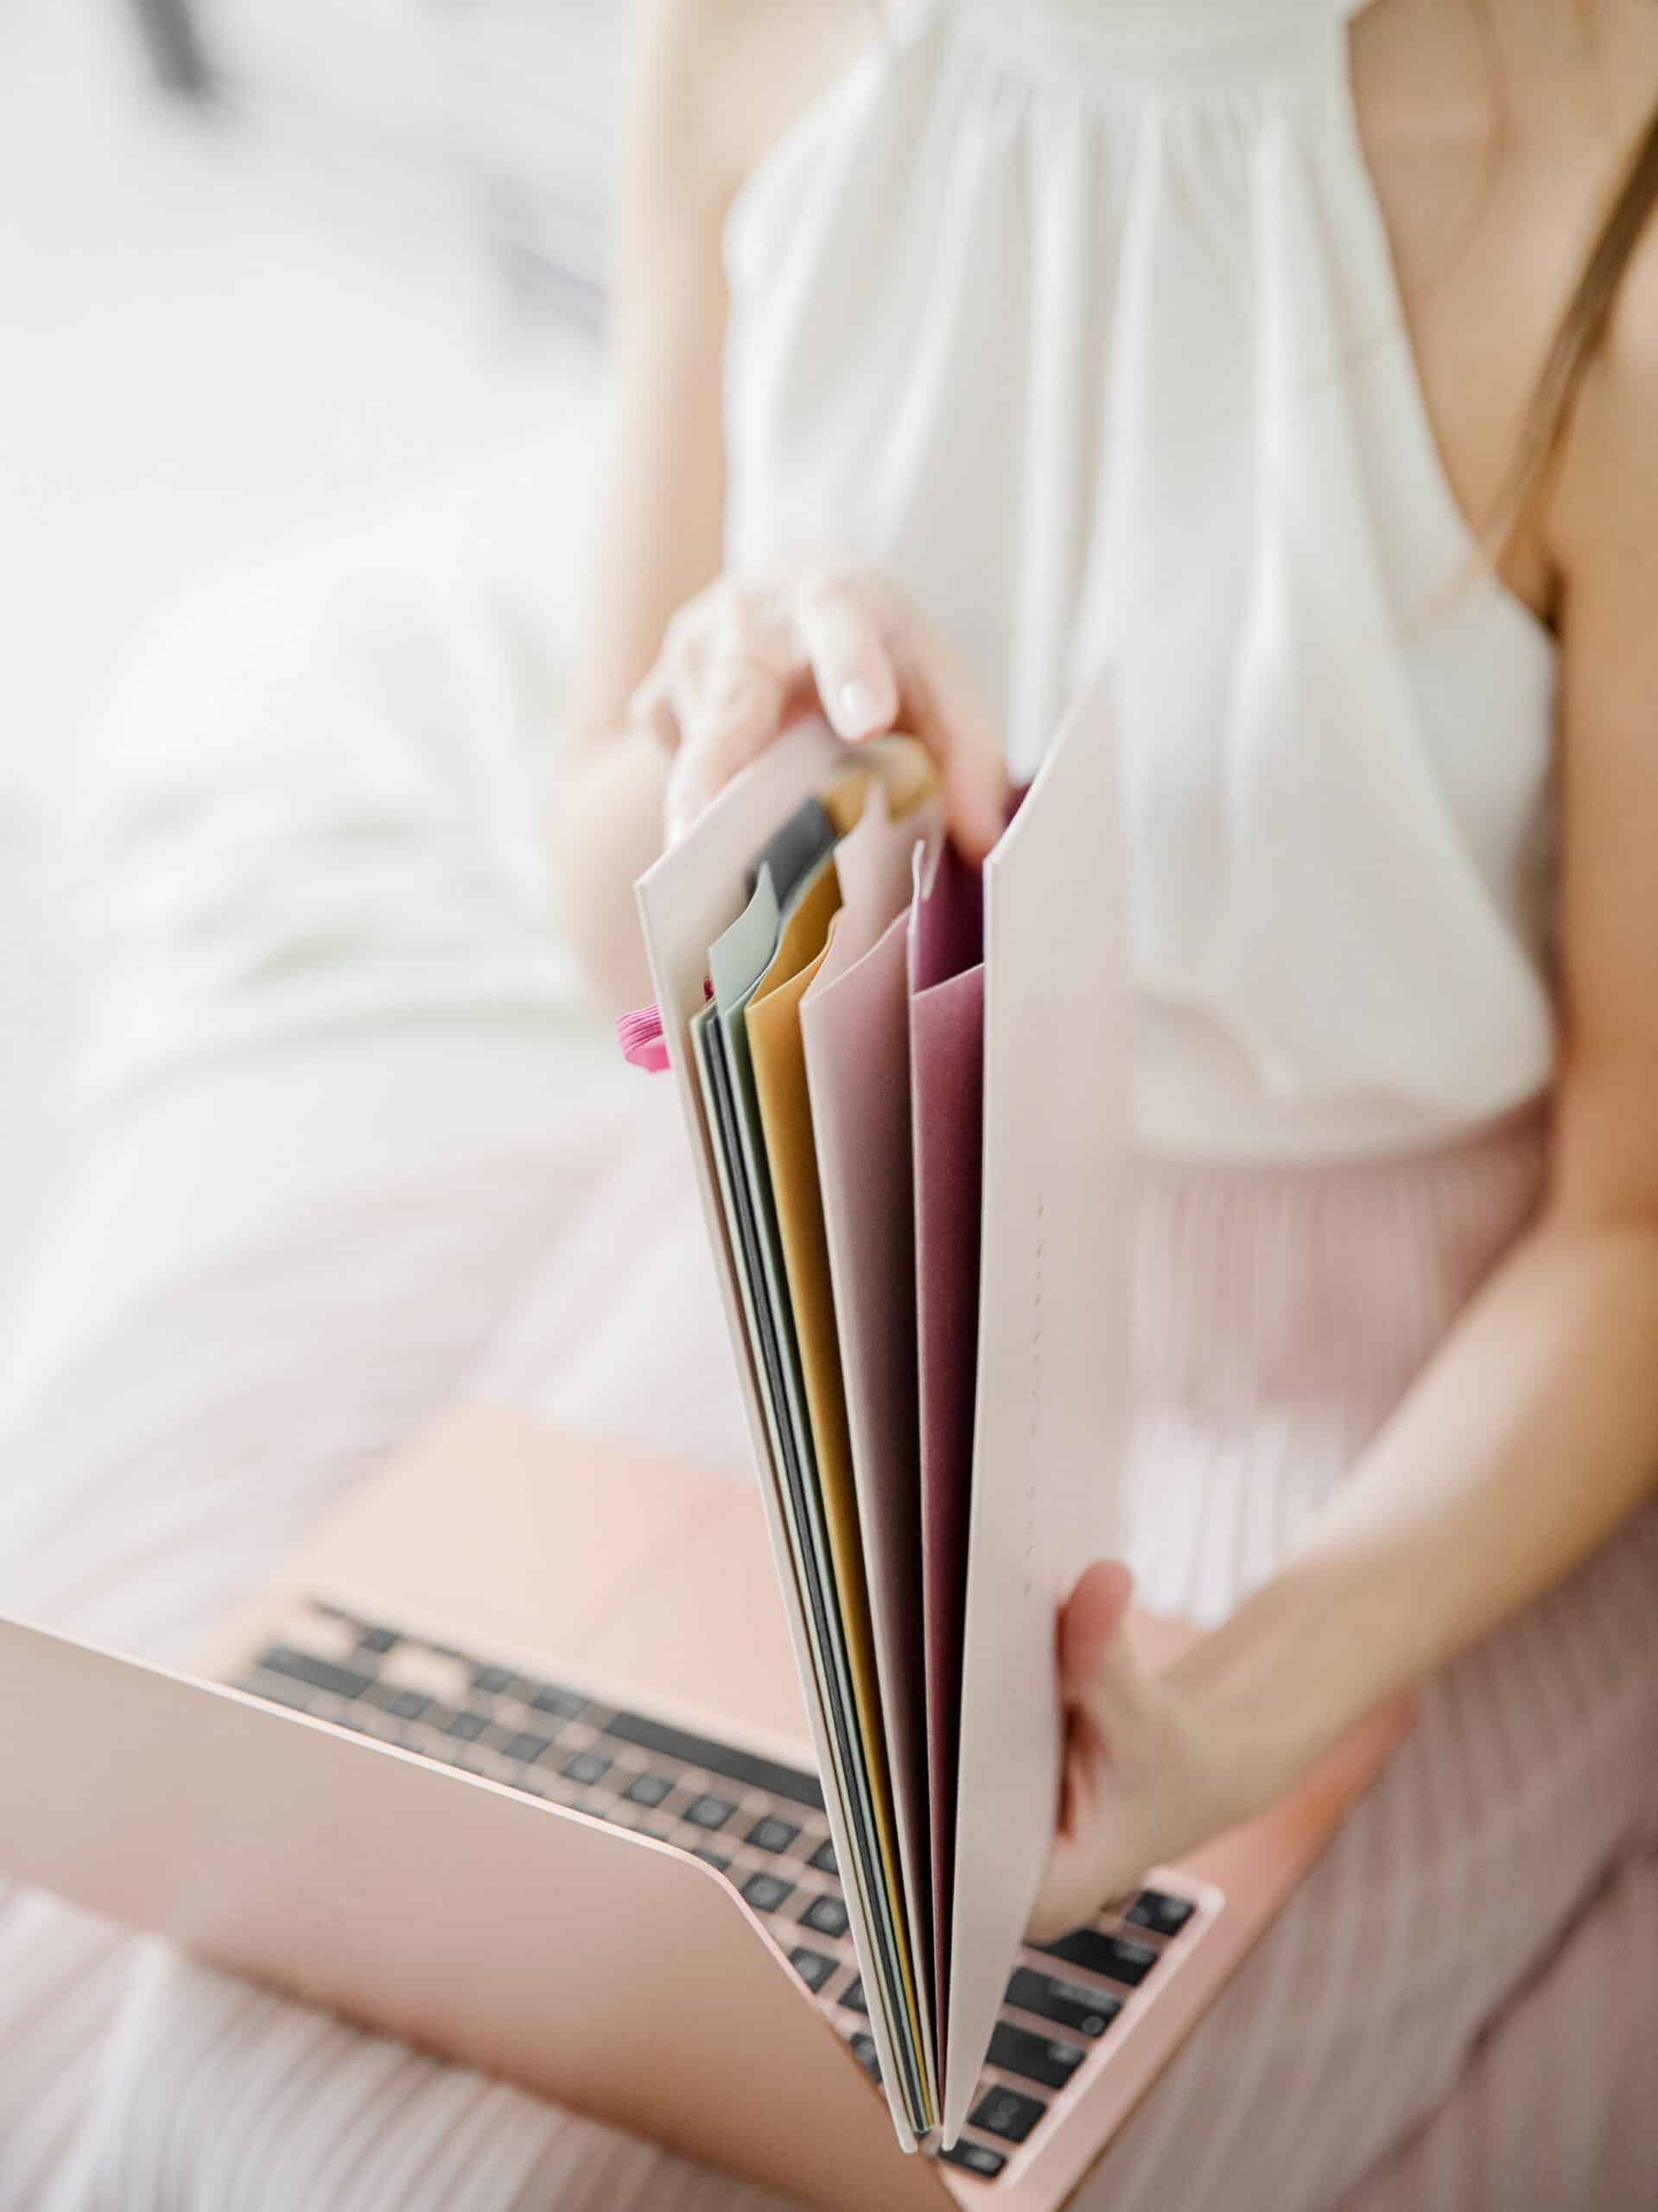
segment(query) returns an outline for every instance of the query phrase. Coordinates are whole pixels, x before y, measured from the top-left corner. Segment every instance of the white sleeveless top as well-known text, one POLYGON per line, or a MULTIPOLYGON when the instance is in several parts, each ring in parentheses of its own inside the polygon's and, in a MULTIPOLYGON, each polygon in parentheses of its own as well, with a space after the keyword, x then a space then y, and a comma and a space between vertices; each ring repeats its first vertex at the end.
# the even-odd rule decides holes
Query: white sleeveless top
POLYGON ((1137 1022, 1134 1087, 1140 1136, 1159 1150, 1292 1159, 1362 1154, 1439 1141, 1545 1089, 1555 1055, 1547 957, 1552 877, 1553 649, 1544 629, 1495 577, 1466 581, 1472 544, 1435 448, 1350 99, 1344 0, 957 0, 908 10, 785 136, 742 188, 728 221, 728 557, 743 566, 803 542, 899 575, 966 654, 1007 734, 1013 772, 1028 774, 1077 687, 1108 657, 1116 671, 1137 1022))

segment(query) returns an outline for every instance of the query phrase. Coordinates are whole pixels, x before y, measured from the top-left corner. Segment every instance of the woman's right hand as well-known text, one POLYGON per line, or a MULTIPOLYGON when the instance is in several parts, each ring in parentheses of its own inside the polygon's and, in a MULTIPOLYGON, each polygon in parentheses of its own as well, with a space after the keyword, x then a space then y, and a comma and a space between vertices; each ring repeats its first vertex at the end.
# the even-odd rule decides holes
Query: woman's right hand
POLYGON ((668 840, 678 839, 723 785, 804 712, 817 709, 841 737, 853 743, 900 728, 924 743, 939 767, 949 827, 960 849, 975 861, 989 851, 1006 823, 1008 789, 998 734, 961 661, 898 584, 879 575, 803 563, 759 575, 721 577, 679 609, 668 624, 657 662, 630 701, 630 721, 650 730, 672 755, 665 810, 668 840))

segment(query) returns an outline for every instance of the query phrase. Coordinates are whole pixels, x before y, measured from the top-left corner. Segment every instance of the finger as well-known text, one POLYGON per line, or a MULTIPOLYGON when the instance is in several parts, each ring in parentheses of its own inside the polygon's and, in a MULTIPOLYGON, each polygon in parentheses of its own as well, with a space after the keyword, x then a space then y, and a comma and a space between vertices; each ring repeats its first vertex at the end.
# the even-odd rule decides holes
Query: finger
POLYGON ((733 664, 706 686, 676 702, 683 736, 672 785, 679 814, 697 814, 735 774, 754 760, 779 733, 784 722, 788 686, 773 672, 753 663, 740 669, 733 664))
POLYGON ((683 831, 728 780, 755 759, 780 732, 791 690, 785 665, 770 664, 757 655, 728 647, 718 657, 683 670, 673 687, 674 712, 683 738, 669 791, 668 829, 670 842, 683 831))
POLYGON ((677 702, 685 744, 701 755, 709 773, 720 782, 728 780, 778 734, 789 688, 788 671, 752 655, 733 653, 714 660, 695 681, 687 684, 677 702))
POLYGON ((998 735, 970 681, 937 639, 924 636, 899 657, 900 720, 926 747, 939 766, 947 823, 956 845, 970 861, 981 861, 1000 837, 1007 820, 1010 789, 998 735))
POLYGON ((1062 1610, 1059 1650, 1061 1679, 1067 1688, 1080 1687, 1092 1676, 1097 1668, 1110 1662, 1131 1606, 1134 1587, 1132 1572, 1120 1560, 1101 1560, 1089 1567, 1078 1580, 1062 1610))
POLYGON ((779 733, 786 701, 805 672, 804 654, 782 591, 769 586, 729 589, 707 599, 696 620, 685 623, 671 666, 676 705, 686 742, 702 756, 702 779, 711 792, 731 778, 779 733))
POLYGON ((1110 1896, 1138 1880, 1147 1855, 1135 1833, 1137 1814, 1144 1809, 1135 1776, 1147 1764, 1148 1713, 1141 1680, 1128 1649, 1125 1627, 1134 1593, 1133 1575, 1121 1561, 1101 1561, 1085 1570, 1060 1612, 1056 1637, 1060 1688, 1070 1712, 1055 1843, 1030 1926, 1039 1941, 1095 1917, 1110 1896))
POLYGON ((1048 1936, 1094 1918, 1114 1898, 1135 1891, 1151 1856, 1139 1831, 1145 1801, 1136 1794, 1125 1792, 1090 1751, 1077 1745, 1074 1738, 1067 1742, 1060 1808, 1042 1885, 1032 1916, 1048 1936))
POLYGON ((678 750, 681 734, 665 674, 658 665, 632 694, 626 709, 629 725, 645 730, 671 754, 678 750))
POLYGON ((1051 1856, 1027 1922, 1027 1939, 1041 1944, 1096 1920, 1102 1914, 1121 1910, 1137 1892, 1149 1867, 1131 1863, 1120 1848, 1114 1850, 1110 1840, 1093 1832, 1075 1843, 1061 1838, 1051 1856))
POLYGON ((796 598, 795 618, 804 656, 810 665, 824 713, 839 736, 854 741, 893 729, 899 709, 899 686, 892 658, 876 611, 854 588, 820 579, 805 585, 796 598))
POLYGON ((1058 1636, 1058 1669, 1064 1698, 1089 1721, 1106 1751, 1118 1759, 1132 1750, 1132 1736, 1144 1699, 1143 1680, 1124 1630, 1134 1592, 1133 1575, 1121 1561, 1101 1561, 1086 1569, 1061 1611, 1058 1636))

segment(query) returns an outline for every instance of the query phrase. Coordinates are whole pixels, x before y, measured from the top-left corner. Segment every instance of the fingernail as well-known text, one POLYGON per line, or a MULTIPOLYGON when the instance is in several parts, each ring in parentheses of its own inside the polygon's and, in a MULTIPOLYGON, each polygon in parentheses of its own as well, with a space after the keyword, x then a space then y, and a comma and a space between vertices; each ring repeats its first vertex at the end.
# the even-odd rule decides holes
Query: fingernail
POLYGON ((841 686, 836 701, 838 725, 843 736, 853 737, 867 732, 877 718, 877 704, 874 693, 867 683, 860 678, 852 678, 841 686))

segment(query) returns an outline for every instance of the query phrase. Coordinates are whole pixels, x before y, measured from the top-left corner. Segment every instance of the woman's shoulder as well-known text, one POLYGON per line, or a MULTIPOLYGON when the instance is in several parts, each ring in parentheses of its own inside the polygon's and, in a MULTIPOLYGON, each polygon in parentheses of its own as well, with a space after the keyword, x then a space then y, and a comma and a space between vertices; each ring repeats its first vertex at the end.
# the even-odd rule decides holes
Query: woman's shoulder
POLYGON ((1548 507, 1557 552, 1566 570, 1585 566, 1586 552, 1604 558, 1611 542, 1642 548, 1643 568, 1658 492, 1658 10, 1613 7, 1590 54, 1572 123, 1572 145, 1590 188, 1580 194, 1572 254, 1585 290, 1578 305, 1585 353, 1579 393, 1566 418, 1548 507))
POLYGON ((648 0, 640 25, 640 73, 659 112, 674 111, 692 127, 722 197, 728 200, 817 98, 881 32, 883 0, 793 0, 781 8, 775 0, 648 0))

